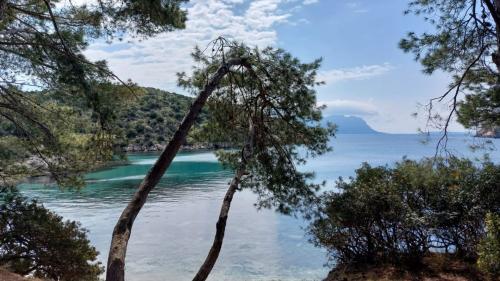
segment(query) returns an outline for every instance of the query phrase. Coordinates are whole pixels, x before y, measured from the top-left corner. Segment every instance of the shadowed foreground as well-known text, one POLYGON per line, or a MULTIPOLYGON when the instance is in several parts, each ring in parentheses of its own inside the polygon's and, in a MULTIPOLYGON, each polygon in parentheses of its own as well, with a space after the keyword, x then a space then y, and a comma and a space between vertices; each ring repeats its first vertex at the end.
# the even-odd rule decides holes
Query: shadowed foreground
POLYGON ((28 280, 33 281, 42 281, 41 279, 35 278, 25 278, 17 274, 12 273, 0 267, 0 280, 3 281, 24 281, 28 280))
POLYGON ((485 276, 480 273, 473 264, 469 264, 443 255, 437 254, 430 257, 425 258, 422 265, 409 268, 399 268, 392 265, 383 265, 366 267, 352 268, 343 267, 332 270, 324 281, 353 281, 357 280, 372 281, 412 281, 416 280, 427 281, 473 281, 488 280, 485 276))

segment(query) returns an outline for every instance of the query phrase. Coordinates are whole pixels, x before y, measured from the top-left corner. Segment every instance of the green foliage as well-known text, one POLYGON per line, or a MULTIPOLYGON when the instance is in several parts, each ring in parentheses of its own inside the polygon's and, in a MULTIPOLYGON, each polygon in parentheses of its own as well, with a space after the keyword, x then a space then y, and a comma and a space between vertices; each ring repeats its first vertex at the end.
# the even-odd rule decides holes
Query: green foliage
POLYGON ((117 35, 121 37, 127 35, 150 36, 160 32, 184 27, 185 13, 179 6, 186 0, 152 1, 141 1, 119 0, 99 1, 99 5, 76 5, 55 1, 35 0, 37 1, 2 1, 0 28, 3 40, 0 41, 0 54, 2 70, 2 97, 9 101, 6 97, 11 91, 11 87, 26 87, 42 89, 49 89, 68 101, 74 103, 80 100, 86 101, 89 107, 95 106, 99 90, 95 85, 117 78, 107 69, 105 62, 101 61, 93 63, 87 60, 82 53, 91 40, 105 36, 110 39, 117 35))
POLYGON ((336 191, 327 193, 322 197, 320 210, 310 227, 313 243, 329 249, 330 257, 341 264, 372 263, 385 263, 414 265, 419 263, 425 255, 433 251, 444 251, 450 253, 461 259, 474 261, 477 257, 477 247, 485 232, 485 224, 484 219, 487 213, 500 213, 500 166, 489 163, 485 163, 478 167, 468 160, 453 158, 448 160, 440 159, 426 159, 419 161, 404 160, 393 167, 372 167, 366 163, 356 171, 356 177, 347 180, 339 179, 336 191))
MULTIPOLYGON (((31 175, 42 175, 50 172, 62 186, 78 187, 82 185, 81 175, 90 169, 98 167, 117 156, 122 158, 125 147, 131 143, 142 146, 163 145, 170 139, 191 103, 192 98, 151 88, 134 87, 133 93, 125 86, 104 83, 94 87, 99 90, 98 100, 99 106, 94 110, 66 106, 54 100, 53 93, 20 92, 36 100, 37 108, 30 108, 31 116, 39 120, 44 129, 23 122, 19 116, 7 120, 0 115, 0 186, 9 186, 15 184, 18 180, 31 175), (96 119, 96 115, 105 116, 105 119, 96 119)), ((200 122, 206 118, 205 110, 200 117, 200 122)), ((191 139, 188 143, 192 144, 195 140, 191 139)))
POLYGON ((170 31, 179 28, 185 28, 186 12, 179 7, 184 3, 186 3, 190 0, 152 0, 148 1, 126 0, 117 1, 115 0, 107 0, 100 3, 105 3, 105 7, 101 11, 101 15, 105 17, 105 22, 108 34, 111 35, 118 33, 134 32, 140 36, 150 36, 161 32, 170 31))
POLYGON ((208 110, 208 119, 194 135, 195 139, 230 143, 235 150, 218 152, 220 162, 236 170, 244 162, 245 170, 247 174, 240 183, 241 188, 248 188, 258 194, 257 207, 274 208, 283 213, 290 213, 315 199, 315 193, 321 185, 310 183, 314 173, 298 171, 297 165, 304 164, 308 156, 317 156, 329 150, 328 141, 333 132, 332 128, 321 127, 321 109, 316 106, 316 72, 320 65, 320 59, 310 63, 303 63, 283 50, 274 48, 256 49, 219 39, 214 45, 215 50, 210 56, 198 50, 192 55, 201 67, 195 69, 193 76, 188 79, 181 73, 180 84, 196 91, 202 89, 208 78, 223 62, 233 59, 243 59, 242 65, 231 70, 222 80, 207 102, 208 110), (246 140, 251 139, 251 144, 246 140))
POLYGON ((20 145, 18 139, 11 136, 1 137, 0 140, 0 193, 4 188, 12 186, 19 180, 30 174, 29 173, 28 168, 20 163, 20 159, 27 159, 28 156, 24 146, 20 145))
MULTIPOLYGON (((129 106, 118 109, 117 126, 121 129, 126 137, 126 143, 130 144, 147 145, 165 144, 173 135, 189 107, 192 101, 192 98, 151 88, 142 88, 143 94, 132 101, 129 106)), ((202 113, 200 120, 205 118, 206 113, 202 113)))
MULTIPOLYGON (((405 13, 413 13, 422 17, 435 28, 433 33, 424 33, 419 35, 413 32, 408 33, 407 37, 400 41, 400 47, 406 52, 410 52, 414 54, 416 60, 420 61, 424 68, 424 72, 430 74, 434 73, 438 69, 446 72, 455 73, 453 72, 461 73, 463 69, 470 65, 480 54, 487 55, 487 52, 483 53, 482 49, 486 46, 492 49, 495 47, 494 21, 489 12, 484 6, 480 7, 483 1, 459 0, 418 0, 410 2, 409 8, 405 13), (475 22, 472 17, 476 17, 482 22, 475 22), (476 6, 472 6, 475 2, 476 6)), ((482 70, 480 68, 476 69, 476 71, 482 70)), ((482 67, 478 64, 476 67, 482 67)))
POLYGON ((486 235, 480 243, 479 245, 478 254, 479 257, 477 262, 479 269, 486 273, 492 277, 500 277, 500 215, 498 214, 488 213, 486 217, 486 235))
MULTIPOLYGON (((0 145, 4 148, 4 152, 0 156, 0 172, 2 176, 1 186, 6 186, 14 184, 16 180, 25 176, 50 173, 62 185, 78 186, 82 184, 80 174, 109 160, 120 149, 116 147, 117 133, 110 115, 107 122, 99 124, 92 119, 94 111, 81 109, 71 106, 67 106, 54 100, 52 93, 17 92, 27 98, 20 99, 17 103, 19 111, 10 111, 0 115, 0 124, 4 129, 0 137, 0 145), (26 112, 26 116, 20 116, 20 111, 26 112), (27 122, 25 118, 29 118, 31 122, 27 122)), ((120 95, 119 87, 114 87, 114 95, 120 95)), ((100 107, 99 112, 104 113, 104 107, 100 107)), ((102 96, 109 95, 103 91, 102 96)))
MULTIPOLYGON (((418 34, 411 32, 400 42, 400 48, 407 52, 413 53, 415 59, 421 63, 425 73, 431 74, 438 70, 450 73, 454 80, 446 93, 442 96, 432 100, 429 106, 432 111, 432 102, 437 100, 442 101, 447 97, 452 105, 451 113, 458 112, 458 121, 468 128, 493 128, 499 125, 500 99, 498 88, 500 68, 500 55, 498 48, 497 19, 497 11, 490 4, 490 0, 415 0, 410 2, 409 8, 405 13, 413 13, 422 17, 433 26, 433 32, 418 34), (462 92, 466 98, 461 99, 462 92)), ((451 115, 445 121, 449 122, 451 115)), ((431 114, 430 119, 434 118, 431 114)))
POLYGON ((51 212, 34 201, 29 201, 14 193, 2 195, 0 209, 0 265, 6 266, 14 272, 24 275, 31 274, 36 277, 67 281, 88 281, 99 280, 99 275, 103 272, 103 268, 96 260, 98 253, 94 247, 90 246, 89 241, 86 236, 86 232, 77 222, 65 221, 59 216, 51 212))
POLYGON ((495 87, 486 91, 481 95, 467 95, 464 100, 460 105, 458 120, 461 123, 467 128, 486 128, 488 129, 500 127, 500 119, 498 114, 498 110, 500 107, 500 89, 495 87))
MULTIPOLYGON (((110 43, 115 37, 134 36, 148 37, 161 32, 183 27, 187 16, 180 6, 186 0, 148 1, 122 0, 105 0, 95 4, 77 5, 67 1, 29 0, 13 1, 0 1, 0 125, 0 136, 17 137, 20 144, 25 147, 27 153, 17 153, 17 161, 24 161, 28 157, 35 157, 43 163, 36 172, 30 169, 22 173, 40 173, 49 172, 61 183, 79 184, 81 172, 111 158, 116 152, 121 139, 120 133, 115 126, 118 108, 126 106, 131 94, 137 90, 131 82, 120 81, 107 67, 104 61, 90 62, 82 53, 92 40, 105 37, 110 43)), ((0 174, 14 178, 20 173, 17 168, 13 170, 1 160, 0 174)), ((10 153, 8 163, 14 154, 10 153)), ((12 181, 7 178, 4 183, 12 181)))

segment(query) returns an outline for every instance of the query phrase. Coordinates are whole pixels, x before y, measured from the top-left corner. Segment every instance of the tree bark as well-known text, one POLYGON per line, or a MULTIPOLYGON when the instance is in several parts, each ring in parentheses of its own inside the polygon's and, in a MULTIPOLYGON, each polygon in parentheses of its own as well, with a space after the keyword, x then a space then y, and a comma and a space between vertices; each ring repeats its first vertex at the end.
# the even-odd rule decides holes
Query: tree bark
POLYGON ((3 21, 5 16, 5 12, 7 5, 7 0, 0 0, 0 21, 3 21))
MULTIPOLYGON (((496 27, 496 32, 497 50, 492 55, 492 59, 496 66, 498 71, 500 72, 500 23, 499 25, 500 19, 500 0, 494 0, 494 5, 492 13, 492 17, 495 19, 496 27)), ((498 76, 497 79, 497 83, 496 87, 499 87, 500 81, 500 76, 498 76)))
POLYGON ((140 184, 132 199, 123 211, 117 222, 113 231, 112 239, 107 264, 106 281, 124 281, 125 260, 127 247, 134 221, 136 217, 145 203, 150 192, 157 184, 168 168, 181 146, 185 141, 187 135, 211 93, 216 89, 222 79, 230 70, 231 66, 242 65, 246 60, 242 58, 240 59, 232 59, 222 64, 216 72, 210 79, 193 103, 174 135, 163 151, 158 159, 140 184))
POLYGON ((218 258, 223 242, 228 215, 232 199, 239 185, 240 180, 243 175, 243 170, 238 169, 234 177, 231 182, 223 200, 218 220, 216 224, 216 232, 213 243, 209 252, 204 262, 200 268, 196 275, 193 279, 193 281, 205 281, 212 270, 218 258))
POLYGON ((219 256, 223 242, 228 215, 232 200, 234 195, 237 190, 242 177, 245 175, 246 166, 249 158, 252 156, 254 143, 255 129, 251 120, 249 120, 249 133, 247 141, 244 148, 242 150, 242 157, 241 162, 230 184, 223 200, 218 220, 216 224, 216 232, 212 246, 204 262, 193 279, 193 281, 205 281, 212 270, 219 256))

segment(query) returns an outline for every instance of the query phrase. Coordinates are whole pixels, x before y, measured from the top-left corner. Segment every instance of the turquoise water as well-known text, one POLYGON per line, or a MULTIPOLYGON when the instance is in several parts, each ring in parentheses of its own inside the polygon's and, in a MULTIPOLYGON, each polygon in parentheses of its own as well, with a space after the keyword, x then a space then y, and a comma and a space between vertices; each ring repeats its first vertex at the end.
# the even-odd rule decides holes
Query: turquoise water
MULTIPOLYGON (((126 279, 132 281, 191 280, 195 272, 204 259, 212 241, 221 201, 232 173, 223 170, 211 152, 180 153, 163 179, 152 193, 135 223, 127 256, 126 279)), ((271 210, 258 211, 254 208, 255 196, 247 191, 236 193, 230 213, 225 240, 220 257, 209 280, 321 280, 327 274, 325 251, 312 247, 302 228, 306 225, 302 220, 280 215, 271 210)), ((86 175, 88 186, 80 191, 62 191, 42 183, 31 182, 22 185, 21 189, 27 196, 39 199, 45 206, 69 219, 80 221, 89 231, 89 238, 101 253, 100 260, 105 262, 114 223, 137 186, 156 158, 156 154, 131 154, 129 158, 130 164, 99 171, 86 175)), ((435 155, 435 137, 426 145, 422 144, 423 137, 415 135, 340 135, 331 141, 334 151, 311 161, 302 169, 316 172, 317 180, 327 180, 327 189, 333 188, 335 180, 340 176, 346 177, 354 174, 354 170, 364 161, 378 166, 399 160, 404 156, 415 158, 435 155)), ((485 151, 474 153, 467 147, 479 141, 463 135, 451 135, 448 145, 449 149, 457 154, 473 158, 482 156, 485 151)), ((493 161, 500 163, 499 140, 494 140, 490 155, 493 161)))

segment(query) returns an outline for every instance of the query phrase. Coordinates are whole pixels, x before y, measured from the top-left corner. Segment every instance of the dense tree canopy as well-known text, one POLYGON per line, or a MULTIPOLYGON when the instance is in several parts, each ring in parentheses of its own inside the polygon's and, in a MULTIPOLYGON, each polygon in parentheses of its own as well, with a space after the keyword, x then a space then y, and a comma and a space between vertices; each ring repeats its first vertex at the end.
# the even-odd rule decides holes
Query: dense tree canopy
POLYGON ((99 275, 103 272, 103 268, 96 260, 98 253, 94 247, 90 246, 85 231, 77 222, 65 221, 59 216, 51 212, 34 201, 30 201, 14 193, 1 195, 0 214, 0 266, 5 266, 14 272, 24 275, 32 274, 36 277, 67 281, 99 281, 99 275))
MULTIPOLYGON (((160 90, 151 88, 141 88, 143 93, 138 98, 131 101, 128 106, 117 109, 117 126, 122 130, 127 144, 149 147, 157 145, 165 145, 173 135, 193 99, 189 97, 160 90)), ((200 122, 205 119, 205 111, 200 115, 200 122)))
POLYGON ((468 160, 453 158, 448 160, 440 159, 426 159, 419 161, 404 160, 392 168, 386 167, 372 167, 366 163, 356 171, 356 176, 348 180, 340 179, 337 184, 338 191, 325 194, 322 199, 320 212, 312 224, 310 230, 315 243, 329 250, 331 258, 341 264, 372 264, 383 263, 416 265, 428 254, 432 251, 451 253, 458 258, 474 262, 478 257, 478 245, 485 236, 485 221, 487 214, 500 214, 499 184, 500 180, 500 166, 490 163, 479 165, 468 160))
POLYGON ((406 52, 411 52, 424 68, 425 73, 431 74, 438 70, 450 73, 453 77, 453 81, 449 88, 441 95, 431 100, 428 106, 430 121, 446 131, 451 119, 458 113, 458 121, 467 128, 483 128, 490 129, 500 126, 500 0, 416 0, 410 2, 409 9, 405 12, 423 16, 433 27, 433 31, 421 34, 410 32, 400 43, 400 47, 406 52), (449 102, 450 112, 443 117, 439 116, 433 107, 436 101, 444 101, 449 102))

